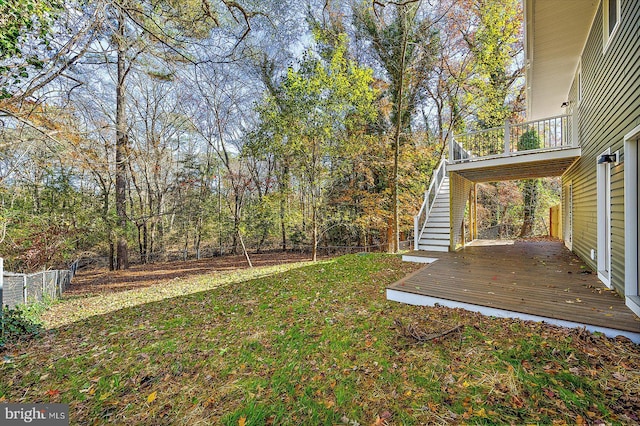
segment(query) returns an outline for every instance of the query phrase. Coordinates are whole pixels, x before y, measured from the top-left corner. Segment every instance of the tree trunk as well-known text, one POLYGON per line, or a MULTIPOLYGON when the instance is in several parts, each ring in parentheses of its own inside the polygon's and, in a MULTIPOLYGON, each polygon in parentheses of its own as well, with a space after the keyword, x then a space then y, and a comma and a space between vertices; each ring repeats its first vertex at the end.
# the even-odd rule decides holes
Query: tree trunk
POLYGON ((523 223, 520 232, 520 237, 525 237, 531 235, 534 222, 535 222, 535 213, 538 195, 538 179, 530 179, 524 181, 523 192, 523 223))
POLYGON ((393 234, 392 241, 390 241, 389 251, 392 253, 397 253, 399 249, 400 232, 399 231, 399 210, 398 187, 400 136, 402 125, 403 101, 404 92, 403 88, 404 82, 405 64, 406 50, 408 41, 407 34, 408 28, 403 28, 402 51, 400 60, 399 81, 398 93, 396 105, 396 127, 393 146, 394 152, 394 157, 392 183, 393 234))
POLYGON ((317 261, 317 256, 318 236, 317 213, 317 207, 314 200, 312 208, 312 259, 314 262, 317 261))
POLYGON ((286 222, 286 209, 287 195, 286 191, 289 183, 288 177, 289 171, 288 167, 283 166, 282 174, 279 180, 280 192, 281 199, 280 200, 280 206, 279 213, 281 233, 281 243, 282 251, 286 253, 287 247, 286 222))
POLYGON ((128 165, 128 138, 126 132, 125 99, 125 84, 126 72, 125 67, 126 43, 125 38, 124 11, 118 10, 118 33, 116 37, 117 43, 117 76, 116 99, 116 148, 115 159, 116 163, 115 178, 115 200, 119 231, 117 235, 117 256, 116 269, 120 270, 127 269, 129 265, 128 258, 128 245, 126 237, 126 230, 128 221, 126 211, 126 176, 128 165))
POLYGON ((115 248, 112 237, 111 233, 110 232, 109 239, 109 270, 114 272, 115 268, 115 248))

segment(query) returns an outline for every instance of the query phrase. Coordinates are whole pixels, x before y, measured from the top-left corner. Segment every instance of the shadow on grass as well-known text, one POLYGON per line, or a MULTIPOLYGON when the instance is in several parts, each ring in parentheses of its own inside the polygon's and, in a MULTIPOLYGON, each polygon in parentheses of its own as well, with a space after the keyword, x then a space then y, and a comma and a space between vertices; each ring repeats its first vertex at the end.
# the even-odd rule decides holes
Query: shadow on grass
POLYGON ((309 265, 312 262, 297 262, 278 265, 239 270, 216 272, 204 275, 198 275, 125 291, 105 293, 92 296, 76 295, 59 300, 49 309, 41 315, 43 322, 47 330, 57 328, 90 318, 94 316, 106 315, 124 308, 134 307, 200 292, 208 291, 217 288, 282 273, 309 265))

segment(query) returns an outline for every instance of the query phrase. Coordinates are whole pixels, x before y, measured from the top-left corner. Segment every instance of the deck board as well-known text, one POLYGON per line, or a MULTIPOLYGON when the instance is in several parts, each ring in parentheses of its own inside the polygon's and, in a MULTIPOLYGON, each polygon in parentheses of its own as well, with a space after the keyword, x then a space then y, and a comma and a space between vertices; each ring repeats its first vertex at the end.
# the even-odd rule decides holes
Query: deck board
POLYGON ((441 299, 566 321, 632 332, 640 334, 640 318, 625 306, 624 299, 614 291, 607 289, 579 258, 566 249, 560 241, 518 241, 510 244, 488 245, 484 244, 472 245, 453 253, 415 252, 410 254, 438 258, 436 262, 429 264, 413 274, 391 285, 388 289, 441 299))

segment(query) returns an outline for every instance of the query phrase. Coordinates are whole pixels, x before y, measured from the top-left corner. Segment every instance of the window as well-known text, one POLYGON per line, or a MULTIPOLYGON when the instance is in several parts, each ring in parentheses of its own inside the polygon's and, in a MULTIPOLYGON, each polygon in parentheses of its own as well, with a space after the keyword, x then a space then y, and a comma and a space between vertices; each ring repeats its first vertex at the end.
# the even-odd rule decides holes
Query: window
POLYGON ((606 51, 610 41, 613 37, 620 23, 620 4, 622 0, 603 0, 603 42, 604 50, 606 51))

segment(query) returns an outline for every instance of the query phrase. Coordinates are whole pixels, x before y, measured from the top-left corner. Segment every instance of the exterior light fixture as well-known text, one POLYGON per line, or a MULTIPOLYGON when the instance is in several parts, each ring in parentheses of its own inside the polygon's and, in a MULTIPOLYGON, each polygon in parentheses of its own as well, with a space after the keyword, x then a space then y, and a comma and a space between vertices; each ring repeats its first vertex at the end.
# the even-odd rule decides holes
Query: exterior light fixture
POLYGON ((566 101, 561 104, 561 108, 565 108, 569 106, 569 101, 566 101))
POLYGON ((597 164, 610 163, 616 163, 617 161, 617 154, 615 153, 613 154, 605 154, 601 155, 598 159, 597 164))

